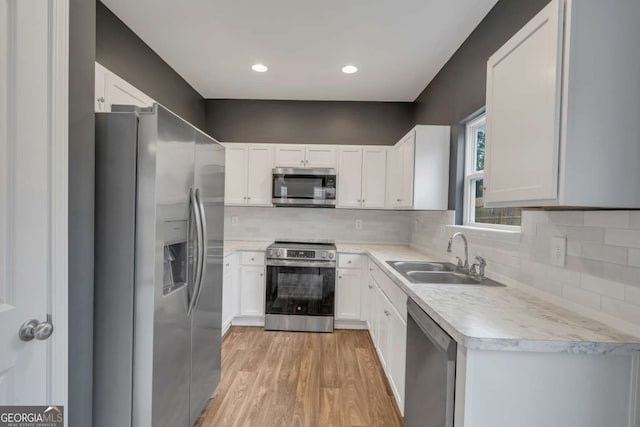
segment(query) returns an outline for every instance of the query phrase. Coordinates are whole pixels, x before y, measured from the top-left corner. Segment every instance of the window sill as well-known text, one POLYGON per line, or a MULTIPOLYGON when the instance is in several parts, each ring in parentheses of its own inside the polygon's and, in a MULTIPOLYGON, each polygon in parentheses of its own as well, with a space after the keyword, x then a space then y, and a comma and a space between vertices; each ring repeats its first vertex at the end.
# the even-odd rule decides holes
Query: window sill
POLYGON ((471 237, 510 243, 520 243, 521 235, 521 231, 511 230, 504 230, 493 228, 465 225, 447 225, 446 227, 453 232, 462 232, 471 237))

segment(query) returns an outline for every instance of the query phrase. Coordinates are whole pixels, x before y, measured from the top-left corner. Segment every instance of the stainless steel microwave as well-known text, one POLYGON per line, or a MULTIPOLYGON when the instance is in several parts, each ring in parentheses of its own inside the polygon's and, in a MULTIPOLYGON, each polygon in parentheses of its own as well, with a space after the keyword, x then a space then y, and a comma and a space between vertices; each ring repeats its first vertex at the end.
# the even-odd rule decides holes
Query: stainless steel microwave
POLYGON ((306 207, 335 207, 336 201, 336 174, 335 169, 327 168, 273 168, 272 202, 275 206, 306 207))

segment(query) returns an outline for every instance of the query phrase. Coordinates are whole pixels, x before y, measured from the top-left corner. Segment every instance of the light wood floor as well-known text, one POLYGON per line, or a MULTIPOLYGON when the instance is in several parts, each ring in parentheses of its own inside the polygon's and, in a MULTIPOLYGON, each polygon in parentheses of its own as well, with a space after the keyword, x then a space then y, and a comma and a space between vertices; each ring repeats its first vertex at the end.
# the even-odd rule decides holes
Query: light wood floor
POLYGON ((266 332, 262 328, 232 327, 222 343, 222 377, 217 396, 210 401, 199 422, 198 427, 248 426, 252 427, 277 426, 315 427, 336 426, 402 426, 402 421, 393 396, 367 331, 340 330, 331 334, 286 332, 266 332))

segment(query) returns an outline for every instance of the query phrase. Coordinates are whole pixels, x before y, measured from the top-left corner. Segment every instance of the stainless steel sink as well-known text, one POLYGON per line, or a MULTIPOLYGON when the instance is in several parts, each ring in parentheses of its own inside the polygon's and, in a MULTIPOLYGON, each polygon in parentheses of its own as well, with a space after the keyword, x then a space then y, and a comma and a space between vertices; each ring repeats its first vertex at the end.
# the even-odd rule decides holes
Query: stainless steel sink
POLYGON ((387 263, 409 281, 418 284, 422 283, 429 284, 448 284, 471 285, 496 286, 504 286, 504 285, 487 278, 469 275, 467 271, 462 269, 451 263, 445 262, 395 261, 387 261, 387 263))

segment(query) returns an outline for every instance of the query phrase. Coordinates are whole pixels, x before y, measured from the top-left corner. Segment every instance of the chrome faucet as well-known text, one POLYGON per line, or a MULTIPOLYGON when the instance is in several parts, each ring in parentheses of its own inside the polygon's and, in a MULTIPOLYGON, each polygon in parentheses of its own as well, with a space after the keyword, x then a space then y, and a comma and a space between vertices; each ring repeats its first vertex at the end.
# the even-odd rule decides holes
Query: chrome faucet
POLYGON ((474 257, 479 262, 473 264, 470 269, 470 275, 474 276, 483 277, 485 276, 486 261, 483 257, 479 256, 474 257))
POLYGON ((461 257, 457 257, 458 261, 458 266, 466 270, 469 270, 468 255, 468 242, 466 236, 461 232, 455 232, 450 238, 448 243, 447 252, 450 253, 452 252, 452 245, 453 241, 457 236, 461 237, 464 242, 464 247, 465 259, 464 264, 460 258, 461 257))

